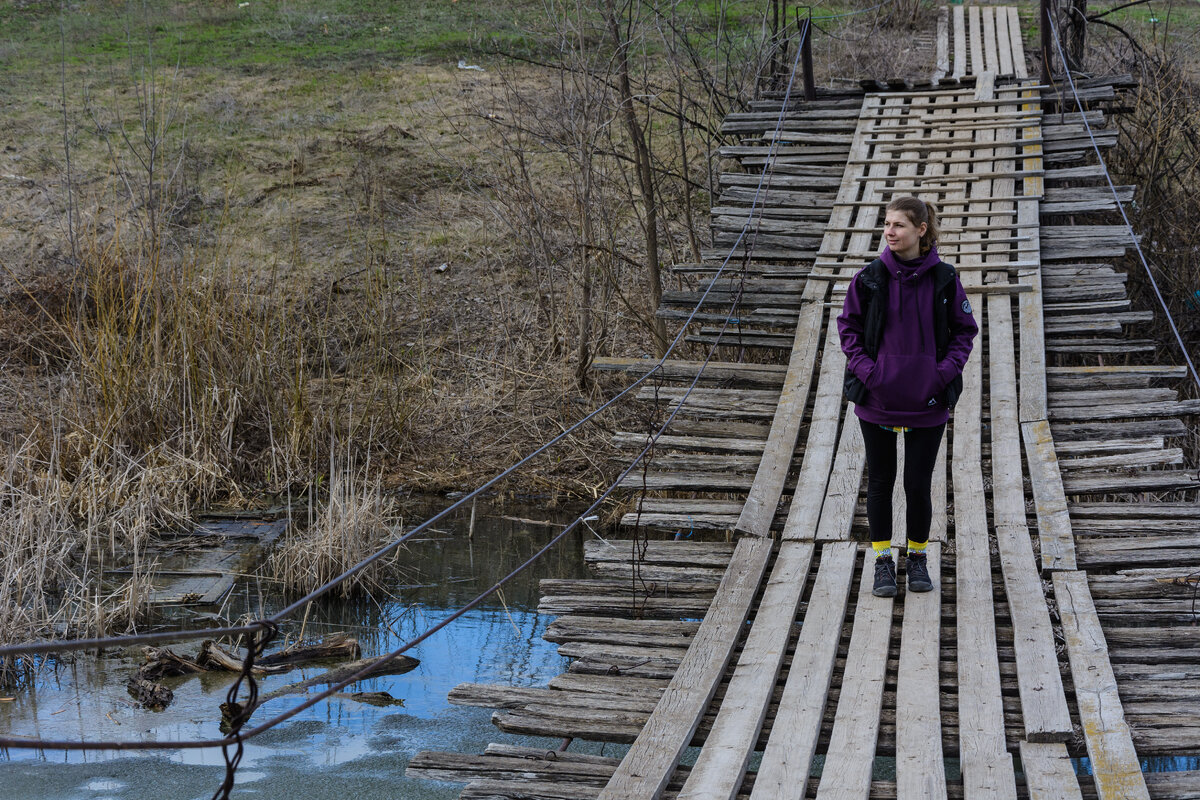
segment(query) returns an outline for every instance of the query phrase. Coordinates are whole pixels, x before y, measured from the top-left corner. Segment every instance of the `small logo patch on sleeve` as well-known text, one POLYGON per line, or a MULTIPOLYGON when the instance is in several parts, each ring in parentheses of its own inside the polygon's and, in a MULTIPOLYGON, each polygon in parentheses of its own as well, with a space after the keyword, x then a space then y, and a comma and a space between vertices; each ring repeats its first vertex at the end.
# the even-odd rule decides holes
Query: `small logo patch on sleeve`
POLYGON ((962 303, 962 308, 963 312, 967 314, 971 314, 972 310, 971 306, 968 300, 964 300, 962 303))

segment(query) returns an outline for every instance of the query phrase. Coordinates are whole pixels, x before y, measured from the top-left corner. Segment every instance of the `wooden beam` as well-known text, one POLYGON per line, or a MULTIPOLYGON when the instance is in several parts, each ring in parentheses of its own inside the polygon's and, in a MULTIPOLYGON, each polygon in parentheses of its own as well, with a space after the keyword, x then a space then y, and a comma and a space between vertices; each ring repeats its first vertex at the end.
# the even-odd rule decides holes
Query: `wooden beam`
POLYGON ((1108 654, 1108 648, 1084 572, 1056 572, 1053 576, 1054 593, 1058 603, 1080 718, 1098 796, 1102 800, 1138 800, 1149 797, 1138 755, 1134 747, 1108 654))
POLYGON ((945 761, 942 749, 939 667, 939 646, 941 611, 941 543, 931 542, 927 550, 929 572, 934 584, 933 591, 921 594, 909 592, 905 595, 899 667, 897 676, 896 707, 897 729, 904 732, 896 741, 896 800, 935 800, 946 797, 945 761))

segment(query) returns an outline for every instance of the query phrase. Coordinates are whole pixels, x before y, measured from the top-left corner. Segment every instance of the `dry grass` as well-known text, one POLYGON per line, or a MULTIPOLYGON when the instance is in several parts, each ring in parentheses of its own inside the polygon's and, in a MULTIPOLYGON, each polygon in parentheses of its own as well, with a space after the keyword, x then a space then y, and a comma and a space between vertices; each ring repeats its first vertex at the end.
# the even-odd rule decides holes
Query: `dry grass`
MULTIPOLYGON (((327 492, 300 530, 293 528, 284 542, 273 551, 265 567, 265 572, 292 594, 305 594, 323 585, 373 553, 398 535, 401 527, 396 499, 384 492, 379 474, 370 460, 360 465, 352 460, 344 465, 330 464, 327 492)), ((361 591, 371 592, 385 589, 403 550, 398 549, 340 584, 334 594, 345 597, 361 591)))
MULTIPOLYGON (((311 492, 324 498, 306 533, 282 549, 272 567, 299 592, 339 572, 387 536, 393 511, 383 488, 457 489, 498 471, 587 412, 600 395, 579 385, 580 229, 576 165, 541 134, 571 140, 570 93, 556 70, 479 57, 487 72, 456 70, 453 58, 437 64, 260 64, 252 70, 195 66, 126 73, 115 66, 26 60, 9 72, 24 101, 7 116, 11 137, 0 176, 6 194, 0 240, 0 433, 11 442, 4 508, 14 510, 0 537, 5 545, 9 639, 124 626, 136 616, 145 581, 99 591, 100 565, 137 562, 147 532, 161 525, 184 524, 196 508, 274 494, 311 492), (509 122, 536 118, 545 129, 518 131, 509 122)), ((653 315, 640 276, 642 222, 622 159, 611 157, 597 174, 595 256, 594 353, 645 354, 654 351, 644 321, 653 315)), ((684 261, 708 241, 703 225, 714 141, 690 131, 686 158, 676 152, 674 123, 656 117, 663 260, 684 261)), ((883 75, 920 71, 923 51, 893 52, 908 31, 880 37, 877 28, 896 22, 869 15, 824 25, 836 37, 817 38, 818 83, 861 71, 865 59, 877 58, 883 75)), ((591 492, 612 474, 604 450, 609 430, 641 425, 611 413, 521 474, 520 492, 591 492)), ((731 92, 744 94, 755 77, 749 68, 724 75, 731 92)), ((642 76, 666 87, 673 73, 642 76)), ((622 148, 619 130, 604 146, 622 148)), ((691 112, 716 113, 701 101, 691 112)))
MULTIPOLYGON (((148 568, 140 554, 150 531, 181 522, 180 509, 171 506, 172 493, 162 491, 163 465, 144 467, 102 447, 94 450, 75 471, 64 469, 63 455, 79 456, 83 438, 76 434, 72 441, 56 440, 47 457, 39 456, 39 447, 29 439, 5 447, 0 464, 0 570, 5 577, 0 584, 0 645, 35 639, 101 635, 116 630, 128 630, 139 618, 149 593, 148 568), (118 583, 101 579, 106 566, 127 565, 133 569, 129 578, 118 583)), ((28 676, 38 660, 26 658, 0 658, 0 685, 28 676)))

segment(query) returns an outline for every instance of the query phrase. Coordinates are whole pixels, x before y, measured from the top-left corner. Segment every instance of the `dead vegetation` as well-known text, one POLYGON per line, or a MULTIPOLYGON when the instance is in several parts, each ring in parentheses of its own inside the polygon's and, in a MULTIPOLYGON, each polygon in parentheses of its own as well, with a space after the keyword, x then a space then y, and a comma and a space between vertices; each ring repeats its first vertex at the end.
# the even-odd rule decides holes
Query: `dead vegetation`
MULTIPOLYGON (((140 546, 155 527, 186 525, 193 510, 218 502, 237 506, 264 496, 312 496, 312 526, 278 553, 273 567, 297 592, 318 585, 394 533, 389 491, 399 486, 428 490, 456 489, 498 471, 582 416, 604 393, 588 379, 587 365, 596 354, 661 352, 664 327, 654 317, 656 289, 680 285, 665 266, 698 258, 710 241, 704 220, 714 196, 719 120, 754 96, 772 57, 760 4, 614 2, 566 10, 544 21, 551 62, 489 44, 474 51, 485 72, 429 64, 263 65, 253 70, 155 63, 151 22, 131 21, 119 61, 81 64, 30 60, 12 75, 27 101, 12 109, 0 180, 8 195, 0 235, 0 436, 6 468, 3 503, 4 628, 0 641, 121 629, 135 621, 147 590, 140 546), (129 584, 101 589, 103 567, 138 565, 129 584)), ((930 28, 922 6, 821 22, 815 51, 819 85, 871 69, 893 76, 925 69, 929 59, 910 32, 930 28)), ((603 449, 610 432, 630 424, 616 413, 570 438, 507 488, 524 492, 589 492, 612 474, 603 449)))
MULTIPOLYGON (((352 461, 342 466, 330 463, 329 484, 317 509, 310 509, 311 519, 299 530, 295 530, 271 553, 265 571, 289 593, 300 595, 313 591, 366 558, 400 535, 402 530, 396 498, 384 493, 381 479, 373 463, 369 460, 361 464, 352 461)), ((404 553, 399 548, 339 584, 334 594, 345 598, 358 591, 384 591, 397 573, 396 567, 404 553)))

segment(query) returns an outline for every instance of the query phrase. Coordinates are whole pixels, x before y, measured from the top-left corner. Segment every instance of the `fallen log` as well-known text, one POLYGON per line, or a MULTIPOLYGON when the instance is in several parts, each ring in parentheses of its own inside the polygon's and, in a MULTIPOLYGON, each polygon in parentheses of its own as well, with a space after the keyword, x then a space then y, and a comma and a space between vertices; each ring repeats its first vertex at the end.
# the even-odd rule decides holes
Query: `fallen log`
MULTIPOLYGON (((243 670, 243 660, 227 652, 212 640, 207 640, 202 643, 197 663, 206 669, 216 669, 239 673, 243 670)), ((252 672, 258 675, 275 674, 289 671, 292 667, 288 665, 271 666, 255 663, 252 668, 252 672)))
POLYGON ((302 646, 298 643, 281 651, 265 655, 256 662, 264 667, 288 664, 297 664, 326 659, 361 659, 361 648, 356 639, 341 634, 332 636, 314 645, 302 646))
POLYGON ((385 663, 381 662, 380 657, 367 658, 348 663, 329 670, 311 678, 282 687, 260 696, 259 705, 282 696, 303 692, 315 686, 340 683, 364 668, 373 665, 375 666, 359 679, 359 680, 378 676, 403 674, 416 668, 420 663, 418 659, 405 655, 400 655, 385 663))

